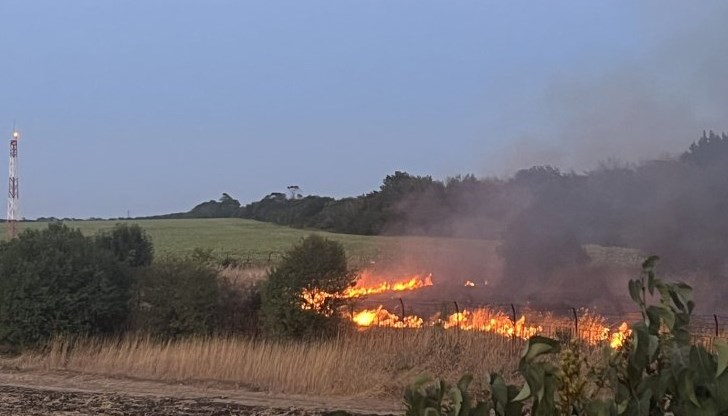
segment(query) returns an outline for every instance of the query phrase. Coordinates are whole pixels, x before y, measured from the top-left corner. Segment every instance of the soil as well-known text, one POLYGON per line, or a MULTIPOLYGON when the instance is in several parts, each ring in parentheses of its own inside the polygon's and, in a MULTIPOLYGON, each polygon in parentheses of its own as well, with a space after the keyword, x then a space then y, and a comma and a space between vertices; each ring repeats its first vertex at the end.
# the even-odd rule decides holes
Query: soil
POLYGON ((229 386, 206 385, 199 383, 188 385, 162 383, 153 381, 110 378, 67 372, 43 372, 0 369, 0 415, 183 415, 187 416, 208 415, 318 416, 361 415, 380 416, 402 414, 401 406, 396 403, 368 398, 320 397, 297 395, 287 395, 248 391, 229 386))

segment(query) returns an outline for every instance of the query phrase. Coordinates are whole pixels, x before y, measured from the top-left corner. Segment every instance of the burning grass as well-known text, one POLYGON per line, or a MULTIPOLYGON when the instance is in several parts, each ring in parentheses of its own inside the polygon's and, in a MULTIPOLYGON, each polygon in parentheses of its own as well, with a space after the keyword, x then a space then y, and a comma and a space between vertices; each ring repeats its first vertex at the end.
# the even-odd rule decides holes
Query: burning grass
POLYGON ((428 373, 453 378, 465 373, 484 375, 492 371, 502 371, 507 375, 514 368, 521 344, 494 334, 426 328, 419 330, 398 330, 375 328, 365 332, 349 334, 328 341, 308 342, 287 342, 257 341, 241 338, 203 338, 164 342, 156 341, 147 337, 128 337, 118 340, 89 339, 72 342, 58 338, 43 352, 27 353, 3 364, 30 370, 67 370, 95 375, 131 377, 170 382, 190 382, 213 381, 278 393, 353 396, 360 395, 399 398, 404 386, 419 374, 428 373))

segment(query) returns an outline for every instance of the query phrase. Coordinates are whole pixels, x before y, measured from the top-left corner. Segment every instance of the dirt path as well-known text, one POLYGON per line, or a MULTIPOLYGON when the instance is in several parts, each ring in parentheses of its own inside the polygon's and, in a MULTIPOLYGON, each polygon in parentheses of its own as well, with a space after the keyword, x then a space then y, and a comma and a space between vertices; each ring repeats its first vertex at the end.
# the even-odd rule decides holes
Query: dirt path
POLYGON ((0 415, 196 415, 328 415, 338 410, 359 415, 381 415, 402 414, 402 409, 396 402, 359 398, 317 397, 298 395, 286 395, 247 391, 225 386, 181 385, 142 380, 132 380, 124 378, 109 378, 66 372, 24 372, 0 370, 0 415))

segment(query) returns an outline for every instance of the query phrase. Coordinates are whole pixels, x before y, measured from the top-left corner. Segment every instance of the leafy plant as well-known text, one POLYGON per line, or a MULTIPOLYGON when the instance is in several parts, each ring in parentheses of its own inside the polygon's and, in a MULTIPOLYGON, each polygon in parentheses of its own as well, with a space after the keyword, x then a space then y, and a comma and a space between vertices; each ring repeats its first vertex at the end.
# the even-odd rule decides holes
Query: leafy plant
POLYGON ((404 392, 408 416, 461 416, 486 414, 504 416, 518 416, 527 408, 530 415, 587 415, 592 416, 633 415, 728 415, 728 344, 722 340, 715 340, 716 353, 712 353, 703 346, 692 343, 689 330, 690 318, 695 305, 692 299, 692 289, 686 283, 666 283, 656 277, 655 268, 658 257, 652 256, 643 263, 641 277, 629 282, 629 294, 642 311, 642 320, 631 325, 632 334, 619 350, 606 350, 606 367, 589 366, 579 353, 576 345, 572 342, 558 359, 544 359, 561 351, 559 341, 539 336, 530 337, 519 363, 518 372, 525 381, 521 388, 506 384, 499 374, 491 374, 490 390, 482 400, 472 401, 467 391, 472 377, 466 375, 453 387, 440 380, 420 379, 404 392))

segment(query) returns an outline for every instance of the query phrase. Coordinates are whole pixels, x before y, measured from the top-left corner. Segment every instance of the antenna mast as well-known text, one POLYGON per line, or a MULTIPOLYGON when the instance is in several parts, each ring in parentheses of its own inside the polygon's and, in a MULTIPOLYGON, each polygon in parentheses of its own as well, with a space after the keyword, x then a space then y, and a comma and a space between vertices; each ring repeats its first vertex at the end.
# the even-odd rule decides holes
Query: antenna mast
POLYGON ((12 239, 17 236, 18 230, 19 204, 19 181, 17 169, 17 164, 18 150, 17 145, 20 134, 14 127, 10 143, 9 177, 8 209, 7 212, 7 229, 8 237, 12 239))

